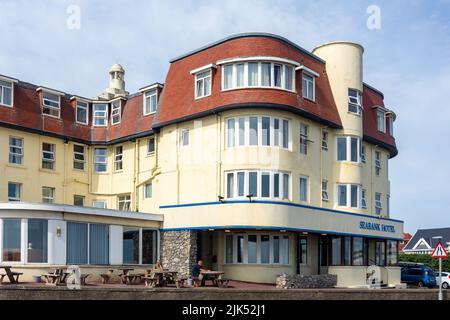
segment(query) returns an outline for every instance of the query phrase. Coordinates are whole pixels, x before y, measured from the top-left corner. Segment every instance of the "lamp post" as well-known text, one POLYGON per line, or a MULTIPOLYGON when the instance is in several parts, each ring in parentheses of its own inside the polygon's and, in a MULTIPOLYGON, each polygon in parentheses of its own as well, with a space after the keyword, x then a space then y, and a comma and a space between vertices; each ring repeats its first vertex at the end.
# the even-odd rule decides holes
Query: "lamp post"
MULTIPOLYGON (((443 300, 442 289, 442 258, 439 258, 439 284, 438 282, 439 287, 438 300, 443 300)), ((441 241, 443 237, 441 236, 436 236, 431 238, 438 240, 439 243, 441 241)))

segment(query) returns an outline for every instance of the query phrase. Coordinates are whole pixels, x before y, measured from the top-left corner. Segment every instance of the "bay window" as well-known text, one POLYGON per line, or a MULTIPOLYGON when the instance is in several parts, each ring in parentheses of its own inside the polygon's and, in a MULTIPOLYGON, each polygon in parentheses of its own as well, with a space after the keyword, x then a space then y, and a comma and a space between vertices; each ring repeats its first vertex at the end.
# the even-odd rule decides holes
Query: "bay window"
POLYGON ((375 162, 374 160, 375 172, 376 176, 379 176, 381 171, 381 153, 379 151, 375 151, 375 162))
POLYGON ((255 62, 241 62, 224 64, 222 68, 222 90, 228 90, 245 87, 253 87, 276 88, 293 91, 295 78, 294 73, 294 67, 291 65, 267 61, 255 62))
POLYGON ((131 209, 131 196, 130 194, 126 194, 124 195, 120 195, 117 197, 118 205, 118 210, 125 211, 130 211, 131 209))
POLYGON ((308 151, 308 126, 304 124, 300 124, 300 145, 299 149, 301 154, 307 155, 308 151))
POLYGON ((121 171, 123 168, 123 147, 121 146, 116 146, 115 149, 114 159, 114 163, 115 171, 121 171))
POLYGON ((300 179, 300 188, 299 186, 300 194, 300 199, 298 199, 302 202, 308 202, 308 177, 304 176, 301 176, 300 179))
POLYGON ((361 157, 360 146, 361 142, 359 137, 348 136, 342 137, 337 137, 337 161, 346 161, 359 163, 361 157))
POLYGON ((230 199, 237 198, 244 198, 250 195, 255 198, 266 198, 288 200, 290 196, 289 185, 290 174, 285 172, 269 171, 257 171, 240 170, 236 171, 226 172, 225 176, 226 184, 226 197, 230 199))
POLYGON ((323 180, 322 183, 322 199, 323 201, 327 201, 329 200, 328 191, 328 182, 327 180, 323 180))
POLYGON ((285 235, 264 233, 256 233, 254 234, 226 234, 224 239, 225 243, 225 252, 224 263, 229 264, 235 263, 250 264, 289 264, 289 236, 285 235))
POLYGON ((376 192, 375 195, 375 212, 377 215, 381 215, 382 210, 382 206, 381 193, 376 192))
POLYGON ((337 184, 337 205, 342 207, 361 208, 361 186, 356 184, 337 184))
POLYGON ((284 119, 277 118, 266 116, 244 116, 240 117, 226 119, 226 144, 227 148, 231 148, 239 146, 266 146, 286 148, 286 150, 289 146, 289 121, 284 119))

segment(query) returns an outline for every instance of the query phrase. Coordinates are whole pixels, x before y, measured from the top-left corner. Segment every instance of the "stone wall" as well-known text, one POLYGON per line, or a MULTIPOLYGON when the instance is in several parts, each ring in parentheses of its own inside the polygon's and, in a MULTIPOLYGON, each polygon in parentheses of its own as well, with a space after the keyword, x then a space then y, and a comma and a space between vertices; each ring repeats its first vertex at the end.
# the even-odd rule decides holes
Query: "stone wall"
POLYGON ((297 274, 293 275, 284 274, 277 276, 276 283, 276 288, 290 289, 297 288, 301 289, 308 288, 334 288, 337 284, 337 275, 328 274, 320 275, 301 275, 297 274))
POLYGON ((197 231, 182 230, 184 231, 161 231, 161 261, 164 267, 174 271, 178 271, 180 276, 184 277, 188 277, 191 273, 192 266, 196 263, 197 249, 197 231))

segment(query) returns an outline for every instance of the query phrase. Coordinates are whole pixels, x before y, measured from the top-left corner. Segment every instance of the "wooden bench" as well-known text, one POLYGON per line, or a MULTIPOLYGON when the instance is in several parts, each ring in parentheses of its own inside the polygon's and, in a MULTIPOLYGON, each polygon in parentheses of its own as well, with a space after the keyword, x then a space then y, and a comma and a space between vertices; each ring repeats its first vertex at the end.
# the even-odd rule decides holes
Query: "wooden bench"
POLYGON ((20 275, 23 275, 23 273, 15 272, 11 271, 10 267, 3 267, 6 273, 4 274, 0 274, 0 284, 4 283, 3 282, 4 277, 7 276, 10 282, 10 283, 15 284, 19 283, 19 279, 20 275))
POLYGON ((201 279, 200 281, 199 277, 194 277, 192 278, 194 286, 195 287, 200 287, 201 285, 201 279))
POLYGON ((100 274, 100 275, 102 279, 102 284, 106 284, 109 283, 110 279, 111 279, 111 275, 109 274, 100 274))
POLYGON ((51 285, 55 286, 59 284, 61 280, 61 275, 59 274, 52 273, 49 273, 41 275, 43 276, 46 281, 46 285, 51 285))
POLYGON ((80 285, 86 285, 86 278, 87 278, 91 275, 89 274, 81 274, 80 277, 80 285))
POLYGON ((145 275, 139 274, 125 274, 127 275, 122 275, 125 280, 125 283, 128 284, 132 284, 138 282, 140 282, 141 278, 145 275))

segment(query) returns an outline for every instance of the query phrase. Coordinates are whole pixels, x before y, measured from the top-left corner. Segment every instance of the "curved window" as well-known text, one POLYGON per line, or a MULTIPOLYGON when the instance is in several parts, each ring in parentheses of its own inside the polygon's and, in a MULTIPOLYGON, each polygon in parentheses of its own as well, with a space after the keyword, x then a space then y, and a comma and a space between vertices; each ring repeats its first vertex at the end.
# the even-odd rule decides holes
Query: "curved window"
POLYGON ((286 172, 273 171, 267 170, 239 170, 237 171, 230 171, 225 173, 226 189, 226 197, 230 199, 237 198, 258 198, 267 199, 290 200, 290 174, 286 172))
POLYGON ((357 163, 361 162, 361 143, 359 137, 347 136, 337 137, 337 161, 344 161, 357 162, 357 163))
POLYGON ((289 121, 285 119, 266 116, 241 116, 243 117, 231 118, 226 119, 226 133, 227 131, 226 144, 228 148, 231 148, 241 146, 266 146, 279 147, 287 149, 289 148, 289 121))
POLYGON ((295 85, 295 76, 294 66, 292 65, 267 61, 256 62, 242 62, 225 64, 222 68, 222 90, 229 90, 239 88, 250 87, 277 88, 292 91, 294 91, 295 85))

